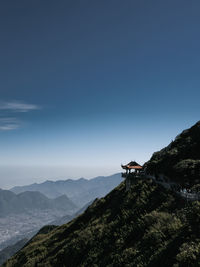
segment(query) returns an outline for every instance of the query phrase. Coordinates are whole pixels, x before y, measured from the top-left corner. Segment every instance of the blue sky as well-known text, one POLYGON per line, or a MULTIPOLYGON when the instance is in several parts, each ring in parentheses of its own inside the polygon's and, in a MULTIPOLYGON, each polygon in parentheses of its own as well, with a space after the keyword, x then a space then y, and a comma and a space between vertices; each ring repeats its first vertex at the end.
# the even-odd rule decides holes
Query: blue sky
POLYGON ((166 145, 182 130, 190 126, 200 119, 199 99, 200 95, 200 52, 200 2, 196 0, 143 1, 121 0, 98 1, 94 0, 76 1, 59 0, 33 1, 1 1, 0 8, 0 78, 0 187, 4 187, 49 179, 88 177, 111 174, 120 171, 120 164, 132 160, 142 163, 148 160, 152 153, 166 145))

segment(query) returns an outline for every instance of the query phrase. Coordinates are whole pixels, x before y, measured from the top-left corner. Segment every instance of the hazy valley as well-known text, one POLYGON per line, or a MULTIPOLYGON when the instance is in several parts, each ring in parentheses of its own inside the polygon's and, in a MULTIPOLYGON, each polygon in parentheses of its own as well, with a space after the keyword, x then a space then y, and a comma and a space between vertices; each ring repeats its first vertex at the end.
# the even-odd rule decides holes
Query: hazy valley
POLYGON ((0 190, 0 249, 2 249, 9 245, 11 245, 23 238, 29 238, 33 235, 43 226, 47 224, 54 224, 58 225, 69 221, 83 211, 95 198, 99 198, 106 195, 111 190, 122 181, 119 173, 108 177, 98 177, 91 180, 82 179, 74 181, 72 180, 53 182, 48 181, 41 184, 26 186, 11 190, 19 193, 18 194, 7 190, 0 190), (70 199, 64 194, 70 192, 70 199), (50 195, 49 191, 53 193, 56 186, 55 193, 50 195), (51 196, 53 198, 48 198, 47 196, 51 196))
POLYGON ((37 266, 110 266, 161 266, 164 261, 165 266, 199 266, 200 256, 199 234, 200 210, 199 201, 189 201, 178 194, 178 187, 173 189, 167 189, 157 182, 161 177, 176 182, 177 186, 186 187, 192 191, 198 191, 200 187, 199 182, 199 171, 198 162, 200 158, 200 121, 191 128, 182 132, 169 146, 156 153, 152 157, 144 166, 146 174, 133 178, 131 187, 127 190, 126 183, 122 183, 103 198, 97 199, 87 208, 85 212, 68 223, 60 226, 48 226, 40 230, 26 246, 7 262, 4 266, 33 266, 37 263, 37 266), (173 166, 179 166, 178 171, 185 176, 176 176, 175 180, 173 166), (196 162, 191 167, 187 169, 188 162, 196 162))
POLYGON ((0 266, 5 267, 200 267, 200 72, 200 0, 175 0, 160 1, 122 0, 99 1, 53 0, 44 1, 10 0, 0 2, 0 208, 0 266))

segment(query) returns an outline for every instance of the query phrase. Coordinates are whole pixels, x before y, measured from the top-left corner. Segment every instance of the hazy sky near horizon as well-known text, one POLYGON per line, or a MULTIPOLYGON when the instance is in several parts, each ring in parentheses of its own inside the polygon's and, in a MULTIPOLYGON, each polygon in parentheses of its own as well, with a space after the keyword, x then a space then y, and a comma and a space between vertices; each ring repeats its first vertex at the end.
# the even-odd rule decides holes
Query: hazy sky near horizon
POLYGON ((111 174, 120 171, 120 164, 134 159, 141 163, 147 161, 153 152, 168 144, 180 131, 191 126, 200 119, 200 52, 200 0, 170 0, 166 1, 154 0, 149 1, 141 0, 83 0, 43 0, 17 0, 0 2, 0 164, 0 188, 50 179, 88 177, 111 174))

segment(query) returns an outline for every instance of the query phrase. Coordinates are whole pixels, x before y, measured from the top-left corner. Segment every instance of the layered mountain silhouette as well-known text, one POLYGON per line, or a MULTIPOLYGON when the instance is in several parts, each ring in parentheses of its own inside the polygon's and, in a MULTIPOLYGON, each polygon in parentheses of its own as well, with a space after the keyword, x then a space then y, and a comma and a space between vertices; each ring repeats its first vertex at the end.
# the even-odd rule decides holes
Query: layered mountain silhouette
MULTIPOLYGON (((29 266, 121 266, 146 266, 150 267, 161 266, 199 266, 200 258, 200 205, 199 201, 187 201, 175 192, 165 188, 154 181, 154 179, 148 179, 144 177, 140 179, 135 179, 127 192, 124 182, 103 198, 95 200, 86 210, 85 212, 70 222, 61 226, 55 227, 51 227, 44 231, 39 232, 28 244, 3 265, 8 267, 29 266)), ((196 185, 200 178, 198 172, 192 173, 191 180, 187 172, 187 178, 181 179, 182 176, 178 177, 172 172, 179 162, 186 160, 200 160, 196 150, 200 144, 198 137, 199 129, 199 123, 192 128, 182 133, 170 146, 153 156, 151 160, 147 164, 146 169, 154 174, 164 173, 179 182, 188 183, 192 186, 196 185)))
POLYGON ((104 196, 108 193, 122 181, 121 174, 118 173, 107 177, 102 176, 98 177, 88 180, 83 178, 77 180, 67 179, 69 180, 51 181, 47 181, 43 183, 37 184, 37 183, 25 186, 18 186, 11 189, 11 191, 15 193, 19 193, 27 191, 36 191, 40 192, 50 198, 54 198, 60 196, 64 194, 68 196, 77 206, 81 207, 91 201, 97 198, 104 196))
POLYGON ((30 212, 33 210, 49 210, 47 209, 53 210, 53 209, 57 210, 61 210, 67 212, 65 213, 70 212, 70 213, 76 210, 77 210, 77 206, 65 195, 63 195, 54 199, 50 199, 46 197, 46 196, 39 192, 34 192, 27 191, 22 193, 16 194, 8 190, 4 190, 0 189, 0 215, 1 217, 7 215, 11 213, 20 214, 18 213, 30 212))

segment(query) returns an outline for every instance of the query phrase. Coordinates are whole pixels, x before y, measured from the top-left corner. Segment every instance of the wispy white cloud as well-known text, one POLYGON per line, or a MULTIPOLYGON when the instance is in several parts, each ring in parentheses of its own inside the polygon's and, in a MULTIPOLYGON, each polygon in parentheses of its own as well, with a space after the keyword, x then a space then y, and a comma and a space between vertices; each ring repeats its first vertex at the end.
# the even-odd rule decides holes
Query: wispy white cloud
POLYGON ((15 117, 11 117, 12 115, 10 114, 21 113, 26 113, 35 110, 39 110, 40 108, 38 105, 30 104, 18 101, 10 101, 4 102, 6 101, 0 101, 0 109, 1 113, 0 122, 0 131, 9 131, 14 130, 20 128, 22 124, 20 120, 19 119, 15 117))
POLYGON ((0 124, 0 131, 7 131, 14 130, 19 128, 19 125, 13 124, 6 124, 8 125, 3 125, 1 126, 0 124))
POLYGON ((20 123, 19 120, 18 120, 15 118, 0 118, 0 131, 8 131, 18 129, 20 127, 20 123))
POLYGON ((9 102, 0 102, 0 110, 4 110, 18 112, 28 112, 33 110, 37 110, 41 108, 38 105, 30 104, 25 103, 16 101, 11 101, 9 102))

